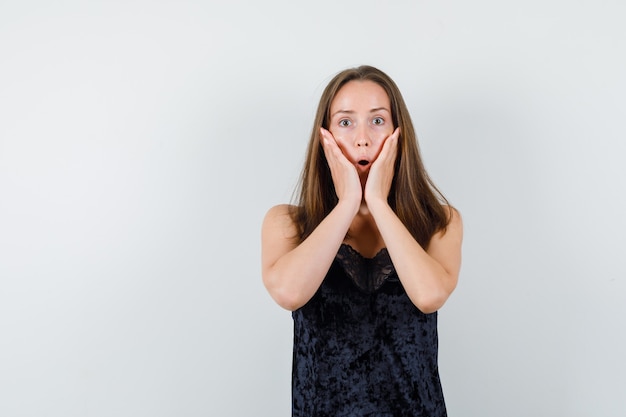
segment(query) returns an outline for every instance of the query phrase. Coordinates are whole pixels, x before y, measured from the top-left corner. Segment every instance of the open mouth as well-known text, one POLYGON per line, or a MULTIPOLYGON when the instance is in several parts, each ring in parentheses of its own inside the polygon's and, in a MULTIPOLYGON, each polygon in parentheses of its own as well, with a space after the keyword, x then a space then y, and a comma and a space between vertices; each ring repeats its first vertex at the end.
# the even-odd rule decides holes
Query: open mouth
POLYGON ((365 160, 360 160, 359 159, 358 164, 362 166, 367 166, 369 163, 369 161, 365 160))

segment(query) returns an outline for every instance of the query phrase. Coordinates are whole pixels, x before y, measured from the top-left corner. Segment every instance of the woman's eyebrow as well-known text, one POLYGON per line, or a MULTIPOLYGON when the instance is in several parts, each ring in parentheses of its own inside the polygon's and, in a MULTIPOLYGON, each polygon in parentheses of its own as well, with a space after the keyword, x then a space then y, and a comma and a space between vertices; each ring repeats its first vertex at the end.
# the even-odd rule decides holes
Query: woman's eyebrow
POLYGON ((331 118, 340 113, 353 114, 356 112, 352 110, 339 110, 335 112, 331 115, 331 118))
MULTIPOLYGON (((331 115, 331 118, 335 116, 340 113, 351 114, 357 113, 353 110, 338 110, 331 115)), ((385 107, 376 107, 378 108, 373 108, 368 112, 373 113, 381 111, 385 111, 389 113, 391 113, 389 109, 385 107)))

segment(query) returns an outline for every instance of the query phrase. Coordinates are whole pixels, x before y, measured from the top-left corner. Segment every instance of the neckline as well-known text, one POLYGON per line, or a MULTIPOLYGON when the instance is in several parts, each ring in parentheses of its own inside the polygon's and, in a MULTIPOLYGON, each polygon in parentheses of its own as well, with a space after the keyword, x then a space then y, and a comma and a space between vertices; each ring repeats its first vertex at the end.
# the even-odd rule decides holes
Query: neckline
POLYGON ((367 257, 363 255, 349 244, 345 243, 342 243, 341 246, 343 246, 353 253, 364 259, 371 260, 375 259, 379 257, 388 252, 386 247, 381 248, 373 257, 367 257))

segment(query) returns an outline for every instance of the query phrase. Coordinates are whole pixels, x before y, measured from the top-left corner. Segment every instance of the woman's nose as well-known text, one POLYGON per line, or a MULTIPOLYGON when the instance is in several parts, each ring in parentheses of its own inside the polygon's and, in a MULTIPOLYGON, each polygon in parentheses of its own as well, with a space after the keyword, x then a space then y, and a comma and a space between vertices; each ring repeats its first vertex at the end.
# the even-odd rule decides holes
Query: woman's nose
POLYGON ((357 147, 370 146, 371 142, 367 133, 362 130, 361 129, 358 133, 357 131, 356 141, 355 143, 357 147))
POLYGON ((358 139, 356 144, 357 144, 358 147, 369 146, 369 141, 365 138, 362 137, 358 139))

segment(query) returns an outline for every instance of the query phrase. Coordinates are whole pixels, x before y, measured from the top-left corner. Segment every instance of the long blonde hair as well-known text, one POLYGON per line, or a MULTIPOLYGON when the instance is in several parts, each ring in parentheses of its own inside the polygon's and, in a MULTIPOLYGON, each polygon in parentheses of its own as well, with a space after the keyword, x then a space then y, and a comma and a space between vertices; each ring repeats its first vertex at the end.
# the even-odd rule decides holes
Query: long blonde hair
POLYGON ((437 232, 446 229, 450 218, 449 206, 448 202, 429 177, 422 162, 413 125, 408 110, 400 92, 394 81, 383 72, 371 66, 361 66, 342 71, 331 80, 323 92, 318 106, 306 154, 306 158, 299 184, 299 201, 290 214, 298 229, 300 242, 309 236, 334 207, 338 201, 328 164, 320 142, 320 127, 329 128, 330 106, 338 91, 347 83, 354 80, 375 82, 383 88, 389 97, 394 128, 400 126, 400 132, 394 176, 388 199, 390 206, 417 241, 426 249, 432 236, 437 232))

